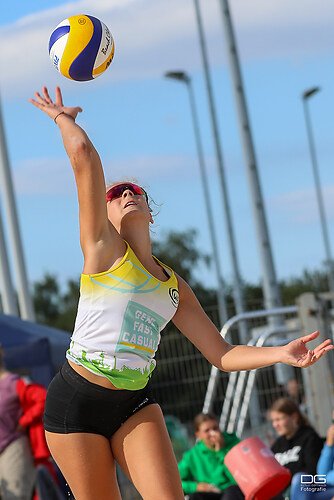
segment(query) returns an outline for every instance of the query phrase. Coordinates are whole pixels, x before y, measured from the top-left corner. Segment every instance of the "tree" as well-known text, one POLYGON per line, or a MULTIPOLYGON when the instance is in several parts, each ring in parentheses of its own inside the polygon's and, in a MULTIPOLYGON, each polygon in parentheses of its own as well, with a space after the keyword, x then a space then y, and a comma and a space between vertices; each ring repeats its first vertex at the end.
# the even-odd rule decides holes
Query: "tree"
POLYGON ((288 279, 281 281, 282 296, 283 304, 288 305, 294 304, 297 297, 303 293, 313 291, 311 292, 318 293, 323 292, 329 289, 327 272, 324 270, 315 270, 311 271, 304 269, 301 277, 292 277, 288 279))
POLYGON ((76 313, 79 294, 79 282, 74 280, 69 280, 66 285, 66 290, 62 292, 55 276, 47 273, 42 280, 34 284, 34 298, 33 298, 37 322, 61 329, 71 332, 73 329, 76 313))
POLYGON ((163 239, 158 241, 153 241, 152 246, 152 252, 158 259, 166 264, 170 267, 190 285, 203 307, 216 306, 217 302, 215 290, 207 288, 200 283, 195 276, 195 271, 201 263, 209 267, 211 259, 210 256, 199 250, 196 246, 196 241, 197 233, 195 229, 189 229, 185 232, 181 232, 171 231, 164 235, 163 239))
POLYGON ((52 325, 56 320, 60 313, 60 297, 59 286, 55 276, 46 273, 42 281, 34 283, 33 299, 37 323, 52 325))

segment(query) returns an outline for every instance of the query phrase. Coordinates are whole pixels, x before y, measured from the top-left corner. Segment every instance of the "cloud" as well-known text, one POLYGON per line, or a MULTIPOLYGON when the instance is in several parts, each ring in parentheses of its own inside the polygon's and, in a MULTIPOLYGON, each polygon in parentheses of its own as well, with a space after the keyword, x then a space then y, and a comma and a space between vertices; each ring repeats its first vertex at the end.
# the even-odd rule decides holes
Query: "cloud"
MULTIPOLYGON (((176 176, 180 179, 199 175, 198 162, 197 157, 182 155, 154 155, 152 156, 139 156, 116 159, 111 162, 107 160, 104 164, 106 183, 127 179, 136 179, 148 186, 160 182, 164 179, 168 182, 176 176)), ((59 195, 76 194, 75 182, 74 177, 69 161, 65 158, 36 158, 20 162, 14 165, 13 172, 13 180, 17 194, 36 195, 59 195)))
MULTIPOLYGON (((49 36, 55 26, 64 18, 82 12, 97 16, 107 24, 115 38, 116 52, 112 68, 99 80, 99 85, 104 85, 117 81, 157 77, 168 67, 181 67, 188 71, 194 71, 201 68, 201 63, 193 0, 187 0, 116 0, 95 0, 93 8, 91 0, 84 0, 68 3, 24 17, 14 23, 0 28, 0 63, 3 70, 1 85, 5 94, 15 96, 23 92, 26 86, 32 87, 39 86, 40 82, 59 83, 59 77, 49 61, 47 50, 49 36)), ((334 42, 334 4, 329 0, 323 0, 320 4, 311 0, 274 0, 267 2, 260 0, 249 2, 242 0, 232 0, 231 7, 238 43, 243 58, 285 57, 290 59, 311 54, 332 53, 334 42)), ((206 0, 200 2, 212 66, 221 65, 225 62, 225 54, 221 14, 218 0, 206 0)))
MULTIPOLYGON (((306 189, 287 193, 273 197, 268 199, 268 209, 278 212, 289 219, 289 224, 305 225, 306 226, 315 222, 319 224, 319 210, 316 197, 316 193, 314 189, 306 189)), ((321 188, 326 217, 327 225, 329 221, 334 219, 334 185, 328 185, 321 188)))
POLYGON ((36 159, 30 159, 15 165, 13 171, 13 181, 15 188, 15 192, 19 195, 25 194, 26 195, 46 194, 51 196, 72 194, 76 192, 74 176, 68 160, 64 159, 46 158, 40 158, 36 159))

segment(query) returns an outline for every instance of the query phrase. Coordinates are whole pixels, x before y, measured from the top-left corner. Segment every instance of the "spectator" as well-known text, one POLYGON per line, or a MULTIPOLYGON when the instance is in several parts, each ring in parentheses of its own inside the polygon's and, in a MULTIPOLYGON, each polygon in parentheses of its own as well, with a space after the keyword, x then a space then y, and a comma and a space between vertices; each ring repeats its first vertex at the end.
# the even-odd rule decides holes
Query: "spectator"
MULTIPOLYGON (((35 481, 36 473, 35 469, 41 465, 47 468, 55 483, 58 483, 56 469, 46 442, 42 418, 45 406, 46 390, 42 385, 34 383, 28 383, 17 375, 11 373, 5 369, 3 358, 3 353, 0 347, 0 447, 3 440, 4 445, 13 443, 12 447, 17 450, 18 455, 22 442, 27 450, 27 455, 22 453, 21 461, 26 459, 28 462, 26 468, 29 478, 28 484, 35 481), (9 429, 14 426, 15 431, 14 435, 9 429), (14 444, 17 435, 20 440, 14 444), (31 467, 31 457, 34 461, 31 467)), ((7 482, 7 472, 1 472, 6 470, 0 461, 0 471, 1 481, 7 482)), ((6 465, 12 469, 10 463, 10 459, 6 458, 6 465)), ((32 500, 38 500, 38 496, 35 492, 32 500)), ((24 463, 18 462, 19 466, 25 468, 24 463)), ((8 448, 4 456, 6 457, 11 448, 8 448)), ((27 497, 16 496, 21 500, 27 497)), ((26 498, 32 499, 31 495, 26 498)), ((15 466, 13 472, 14 475, 15 466)))
MULTIPOLYGON (((22 378, 18 378, 16 388, 19 398, 22 410, 22 414, 19 420, 19 425, 24 429, 26 429, 29 437, 30 445, 34 459, 34 464, 36 468, 42 465, 47 468, 55 483, 58 483, 57 474, 53 460, 46 442, 43 423, 42 419, 44 411, 46 395, 46 390, 42 385, 34 383, 26 383, 22 378)), ((38 500, 37 492, 32 500, 38 500)))
POLYGON ((299 472, 316 475, 316 467, 321 451, 323 443, 322 439, 311 426, 306 417, 300 410, 299 406, 292 400, 288 398, 280 398, 274 402, 270 410, 270 417, 273 426, 279 437, 276 439, 271 448, 280 464, 290 470, 292 476, 299 472))
POLYGON ((293 479, 291 489, 291 500, 331 500, 334 496, 334 410, 331 418, 333 422, 327 431, 326 441, 325 442, 321 452, 320 458, 317 465, 317 474, 322 477, 317 479, 317 484, 312 484, 312 489, 317 491, 309 491, 311 488, 302 488, 301 478, 301 474, 296 474, 293 479), (323 480, 323 476, 325 476, 326 483, 318 482, 323 480))
POLYGON ((189 495, 189 500, 243 500, 244 496, 224 463, 225 456, 230 449, 241 441, 236 435, 225 432, 221 433, 219 429, 219 424, 216 416, 210 413, 201 413, 194 418, 194 426, 197 443, 193 448, 185 452, 183 458, 178 464, 184 493, 189 495))
POLYGON ((3 361, 3 352, 0 346, 0 495, 2 500, 31 500, 35 483, 35 472, 34 461, 28 438, 26 431, 26 422, 21 420, 23 413, 19 396, 17 392, 17 384, 19 380, 19 376, 6 370, 3 361))

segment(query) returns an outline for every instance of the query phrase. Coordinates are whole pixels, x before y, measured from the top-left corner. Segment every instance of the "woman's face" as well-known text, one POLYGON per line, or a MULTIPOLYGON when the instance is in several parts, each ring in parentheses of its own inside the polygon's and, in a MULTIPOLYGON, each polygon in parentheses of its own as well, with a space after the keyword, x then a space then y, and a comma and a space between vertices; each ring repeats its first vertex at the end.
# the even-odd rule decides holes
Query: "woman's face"
POLYGON ((275 430, 279 436, 284 436, 289 439, 291 437, 297 432, 298 426, 297 422, 298 418, 297 414, 288 415, 282 412, 274 411, 270 411, 270 418, 273 426, 275 430))
MULTIPOLYGON (((147 222, 153 222, 149 207, 147 202, 145 196, 136 194, 130 189, 126 189, 119 198, 114 198, 111 202, 107 202, 107 209, 108 217, 110 221, 119 232, 125 220, 129 220, 136 219, 138 222, 138 217, 147 222)), ((124 183, 117 183, 109 186, 108 190, 112 187, 124 183)))

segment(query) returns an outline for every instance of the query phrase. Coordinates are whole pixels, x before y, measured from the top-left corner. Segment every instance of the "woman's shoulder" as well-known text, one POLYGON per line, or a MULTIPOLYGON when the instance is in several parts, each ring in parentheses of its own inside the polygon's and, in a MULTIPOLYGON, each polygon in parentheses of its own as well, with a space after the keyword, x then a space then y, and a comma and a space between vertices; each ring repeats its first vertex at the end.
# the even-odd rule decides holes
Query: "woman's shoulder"
POLYGON ((295 441, 299 441, 303 447, 304 443, 306 445, 312 443, 322 447, 323 443, 322 439, 313 427, 306 425, 307 426, 302 426, 298 431, 295 436, 295 441))
POLYGON ((314 436, 318 437, 321 439, 319 435, 315 429, 310 425, 304 425, 306 426, 302 426, 299 431, 300 431, 301 434, 309 436, 313 435, 314 436))

